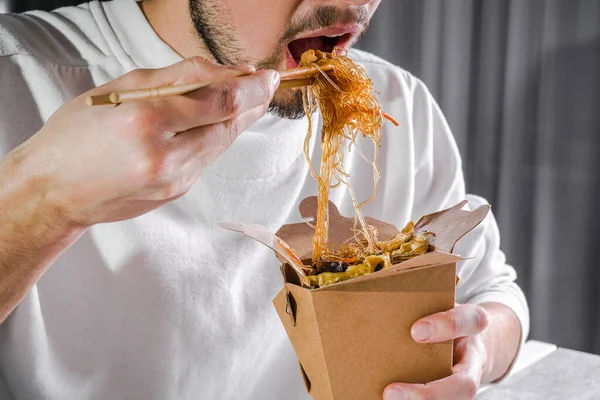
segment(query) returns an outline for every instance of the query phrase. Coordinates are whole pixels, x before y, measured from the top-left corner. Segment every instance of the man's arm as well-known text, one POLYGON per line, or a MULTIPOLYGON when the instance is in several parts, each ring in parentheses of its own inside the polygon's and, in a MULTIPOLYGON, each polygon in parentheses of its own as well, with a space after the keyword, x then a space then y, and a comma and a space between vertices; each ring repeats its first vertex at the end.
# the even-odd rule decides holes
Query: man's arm
POLYGON ((0 323, 2 323, 54 261, 90 227, 98 223, 120 221, 142 215, 182 196, 189 190, 201 172, 230 146, 238 135, 265 113, 279 83, 279 75, 274 71, 255 71, 254 67, 225 67, 201 58, 192 58, 167 68, 156 70, 137 70, 72 100, 59 109, 39 131, 0 162, 0 323), (85 96, 139 88, 191 83, 204 80, 219 82, 188 95, 122 104, 118 106, 88 107, 85 96))
POLYGON ((44 183, 30 176, 27 172, 27 161, 20 156, 21 151, 17 150, 7 156, 0 166, 0 234, 0 323, 4 321, 53 262, 72 244, 82 235, 85 229, 81 227, 71 226, 66 222, 58 205, 45 195, 49 193, 43 189, 44 183))

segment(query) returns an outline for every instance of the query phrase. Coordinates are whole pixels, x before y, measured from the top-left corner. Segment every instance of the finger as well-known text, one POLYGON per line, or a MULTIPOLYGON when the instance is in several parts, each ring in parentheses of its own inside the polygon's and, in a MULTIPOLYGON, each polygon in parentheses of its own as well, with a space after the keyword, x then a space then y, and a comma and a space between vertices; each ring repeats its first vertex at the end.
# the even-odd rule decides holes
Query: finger
POLYGON ((455 341, 454 350, 454 360, 453 373, 466 373, 470 374, 474 373, 478 373, 480 377, 484 366, 487 361, 487 354, 485 350, 485 347, 480 336, 474 336, 476 337, 464 338, 460 338, 455 341))
POLYGON ((437 399, 470 400, 474 398, 479 388, 479 380, 472 379, 469 375, 461 374, 454 374, 449 377, 423 385, 417 384, 405 384, 395 383, 390 385, 384 390, 383 400, 428 400, 437 399))
POLYGON ((152 75, 152 79, 160 82, 161 85, 176 85, 200 82, 210 81, 242 74, 250 75, 257 71, 253 65, 240 65, 226 66, 202 57, 191 57, 181 62, 168 67, 155 70, 152 75))
POLYGON ((385 389, 383 399, 388 400, 421 399, 425 400, 436 399, 473 399, 476 395, 480 385, 484 365, 486 361, 485 353, 478 342, 465 341, 465 345, 461 348, 457 348, 459 362, 454 365, 451 376, 424 385, 420 384, 413 384, 395 383, 391 384, 385 389))
POLYGON ((414 324, 411 329, 411 335, 415 341, 423 343, 434 343, 446 341, 461 337, 472 336, 477 335, 487 328, 488 322, 487 312, 480 306, 472 304, 460 305, 449 311, 435 314, 421 319, 414 324))
POLYGON ((249 65, 243 66, 225 66, 201 57, 192 57, 180 62, 164 68, 158 69, 142 69, 134 70, 115 80, 91 90, 85 95, 95 95, 113 92, 155 87, 175 85, 209 81, 228 78, 242 74, 249 75, 255 73, 255 68, 249 65))
POLYGON ((182 132, 198 127, 215 124, 232 119, 236 116, 261 105, 268 105, 272 99, 279 82, 279 74, 271 70, 264 70, 250 76, 232 78, 206 87, 185 96, 178 96, 162 99, 143 105, 138 104, 136 107, 144 106, 153 108, 154 113, 165 130, 171 132, 182 132))
POLYGON ((177 144, 182 159, 190 159, 201 160, 203 165, 210 163, 226 151, 240 134, 266 113, 269 104, 262 104, 244 112, 232 119, 223 122, 186 131, 181 133, 176 136, 177 144))

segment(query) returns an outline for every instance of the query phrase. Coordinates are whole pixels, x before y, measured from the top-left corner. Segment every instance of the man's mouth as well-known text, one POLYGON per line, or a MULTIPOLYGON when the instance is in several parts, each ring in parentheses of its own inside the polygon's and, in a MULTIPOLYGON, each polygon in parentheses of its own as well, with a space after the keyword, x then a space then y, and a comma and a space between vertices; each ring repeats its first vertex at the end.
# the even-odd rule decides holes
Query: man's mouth
POLYGON ((288 67, 293 68, 297 67, 303 53, 310 49, 317 49, 324 52, 332 52, 336 47, 341 48, 348 48, 354 38, 358 37, 360 30, 356 25, 348 28, 344 28, 328 29, 321 32, 316 32, 308 36, 298 38, 289 42, 287 46, 288 60, 288 67))

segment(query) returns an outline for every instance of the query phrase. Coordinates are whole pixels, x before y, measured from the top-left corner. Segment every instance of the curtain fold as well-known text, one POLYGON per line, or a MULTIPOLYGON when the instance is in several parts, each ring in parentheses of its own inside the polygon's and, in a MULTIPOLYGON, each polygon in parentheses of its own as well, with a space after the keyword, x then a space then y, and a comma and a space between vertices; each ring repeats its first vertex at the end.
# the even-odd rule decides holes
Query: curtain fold
POLYGON ((444 110, 462 153, 468 191, 486 196, 493 205, 502 234, 503 249, 519 274, 519 282, 526 293, 531 307, 532 328, 530 337, 567 347, 600 354, 600 252, 596 252, 600 239, 600 214, 596 209, 600 195, 600 2, 596 0, 452 0, 384 0, 359 46, 373 52, 403 67, 424 80, 444 110))
POLYGON ((7 13, 11 11, 12 9, 12 5, 11 0, 0 0, 0 13, 7 13))

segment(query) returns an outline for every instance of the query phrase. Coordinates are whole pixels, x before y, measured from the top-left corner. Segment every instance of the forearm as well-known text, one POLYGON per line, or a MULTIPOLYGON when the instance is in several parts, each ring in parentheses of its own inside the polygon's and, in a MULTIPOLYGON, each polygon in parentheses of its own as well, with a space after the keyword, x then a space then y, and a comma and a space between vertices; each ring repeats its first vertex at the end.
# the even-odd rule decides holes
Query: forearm
POLYGON ((517 316, 510 308, 503 304, 499 303, 485 303, 480 305, 487 311, 489 324, 486 330, 481 334, 487 354, 487 361, 484 367, 482 379, 482 383, 486 383, 493 382, 501 378, 506 374, 513 363, 517 354, 520 344, 522 331, 521 324, 517 316))
POLYGON ((70 226, 62 217, 60 207, 53 202, 45 188, 44 178, 31 173, 31 168, 20 155, 20 151, 17 149, 0 163, 0 322, 1 324, 26 295, 31 288, 58 257, 73 243, 79 238, 84 231, 81 227, 70 226))

